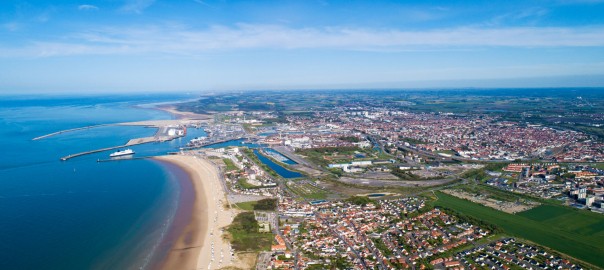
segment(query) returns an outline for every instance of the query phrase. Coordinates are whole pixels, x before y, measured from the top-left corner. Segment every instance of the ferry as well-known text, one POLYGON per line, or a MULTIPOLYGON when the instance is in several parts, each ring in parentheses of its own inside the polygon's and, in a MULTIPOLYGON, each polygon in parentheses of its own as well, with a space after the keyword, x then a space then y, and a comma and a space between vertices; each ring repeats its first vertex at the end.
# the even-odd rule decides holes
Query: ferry
POLYGON ((133 155, 135 152, 131 149, 128 149, 124 150, 120 150, 111 154, 110 153, 110 157, 115 157, 129 155, 133 155))

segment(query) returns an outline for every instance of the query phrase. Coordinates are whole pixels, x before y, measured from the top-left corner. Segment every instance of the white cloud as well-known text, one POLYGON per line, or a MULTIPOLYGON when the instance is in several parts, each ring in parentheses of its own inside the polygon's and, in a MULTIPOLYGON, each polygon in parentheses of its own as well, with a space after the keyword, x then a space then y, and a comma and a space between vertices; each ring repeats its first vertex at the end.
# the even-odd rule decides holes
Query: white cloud
MULTIPOLYGON (((179 26, 153 26, 134 28, 107 28, 96 31, 73 34, 58 41, 40 40, 22 49, 24 55, 52 56, 57 55, 104 54, 142 54, 149 53, 172 54, 197 54, 215 51, 222 51, 246 49, 328 49, 376 51, 433 50, 469 49, 487 47, 571 47, 604 46, 604 27, 592 27, 574 28, 552 27, 474 28, 459 28, 424 31, 407 31, 391 29, 373 29, 330 27, 326 28, 293 28, 271 25, 240 24, 234 27, 216 26, 201 30, 194 30, 179 26)), ((0 50, 0 55, 7 55, 0 50)))
POLYGON ((96 6, 87 4, 83 4, 78 6, 78 10, 85 10, 83 11, 90 10, 96 10, 100 9, 96 6))
POLYGON ((531 8, 527 8, 520 11, 509 12, 498 16, 493 17, 490 21, 485 24, 490 25, 497 26, 500 25, 505 25, 511 23, 525 22, 525 26, 527 24, 534 24, 550 13, 549 9, 538 7, 531 8))
POLYGON ((135 13, 139 14, 154 3, 154 0, 126 0, 125 4, 119 9, 121 12, 130 13, 135 13))

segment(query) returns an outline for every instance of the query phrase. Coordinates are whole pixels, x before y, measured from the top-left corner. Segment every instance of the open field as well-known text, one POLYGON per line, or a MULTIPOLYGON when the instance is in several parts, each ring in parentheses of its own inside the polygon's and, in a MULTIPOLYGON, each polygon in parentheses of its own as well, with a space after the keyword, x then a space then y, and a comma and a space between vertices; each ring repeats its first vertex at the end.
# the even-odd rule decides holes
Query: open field
POLYGON ((250 201, 248 202, 243 202, 235 204, 236 206, 242 210, 249 211, 253 211, 254 209, 254 207, 257 203, 257 201, 250 201))
POLYGON ((581 210, 572 209, 567 207, 555 205, 543 205, 521 213, 517 215, 548 224, 556 224, 556 226, 579 234, 604 238, 604 217, 600 214, 590 212, 581 210))
POLYGON ((234 171, 239 169, 235 166, 235 164, 230 159, 226 158, 224 158, 223 161, 226 166, 226 171, 234 171))
POLYGON ((269 250, 273 239, 273 235, 269 233, 261 233, 258 231, 259 227, 258 222, 255 220, 253 212, 242 212, 235 217, 231 225, 227 228, 228 234, 225 238, 229 239, 234 249, 239 252, 255 252, 269 250))
POLYGON ((499 211, 437 191, 438 200, 434 202, 435 206, 450 208, 463 214, 475 217, 498 226, 508 234, 520 237, 558 251, 602 268, 604 264, 602 257, 604 250, 602 244, 604 240, 604 224, 604 216, 593 216, 589 213, 584 213, 568 208, 558 208, 554 210, 550 208, 559 206, 541 206, 525 212, 514 215, 499 211), (551 220, 544 217, 551 213, 555 213, 551 220))
POLYGON ((508 213, 516 213, 528 210, 536 206, 538 203, 530 204, 526 204, 518 202, 514 202, 502 200, 498 200, 491 198, 487 195, 482 194, 470 193, 457 189, 447 189, 445 190, 440 190, 444 193, 460 198, 464 199, 469 200, 476 203, 487 206, 494 209, 508 213))
POLYGON ((269 211, 275 211, 276 205, 276 199, 262 199, 264 200, 254 201, 242 202, 235 204, 237 207, 243 210, 250 211, 256 210, 269 211))
POLYGON ((307 199, 324 199, 328 197, 328 192, 312 185, 306 181, 290 181, 286 184, 290 190, 300 196, 307 199))

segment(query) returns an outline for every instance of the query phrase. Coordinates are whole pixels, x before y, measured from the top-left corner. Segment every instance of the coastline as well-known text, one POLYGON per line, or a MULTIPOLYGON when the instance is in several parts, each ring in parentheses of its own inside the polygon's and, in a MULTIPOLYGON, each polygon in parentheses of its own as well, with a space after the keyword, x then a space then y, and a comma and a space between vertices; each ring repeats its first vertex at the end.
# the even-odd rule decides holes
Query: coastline
POLYGON ((209 120, 213 119, 213 115, 209 114, 201 114, 190 112, 185 112, 177 110, 176 108, 177 107, 172 104, 168 105, 162 105, 154 106, 155 109, 163 111, 168 113, 172 115, 178 120, 209 120))
POLYGON ((186 208, 183 214, 189 217, 180 217, 181 220, 188 220, 187 224, 183 226, 181 232, 175 232, 177 236, 164 260, 158 265, 160 269, 216 269, 231 266, 237 266, 238 260, 231 251, 230 243, 223 238, 222 229, 230 224, 237 212, 226 207, 228 203, 220 181, 220 173, 211 162, 200 156, 190 155, 172 155, 153 157, 156 160, 177 166, 187 173, 191 183, 194 199, 189 209, 184 205, 178 206, 186 208))

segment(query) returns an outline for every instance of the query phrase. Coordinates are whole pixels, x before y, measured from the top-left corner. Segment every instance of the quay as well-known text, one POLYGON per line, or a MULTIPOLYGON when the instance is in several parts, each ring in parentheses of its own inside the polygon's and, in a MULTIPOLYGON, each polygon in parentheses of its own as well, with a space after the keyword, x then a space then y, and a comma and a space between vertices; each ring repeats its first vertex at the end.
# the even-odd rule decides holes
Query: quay
POLYGON ((239 137, 241 138, 229 138, 221 140, 214 141, 208 142, 203 143, 195 145, 196 146, 181 147, 180 150, 190 150, 197 149, 212 145, 229 142, 243 139, 248 139, 244 137, 239 137))

